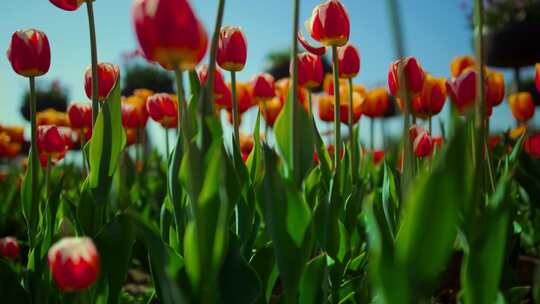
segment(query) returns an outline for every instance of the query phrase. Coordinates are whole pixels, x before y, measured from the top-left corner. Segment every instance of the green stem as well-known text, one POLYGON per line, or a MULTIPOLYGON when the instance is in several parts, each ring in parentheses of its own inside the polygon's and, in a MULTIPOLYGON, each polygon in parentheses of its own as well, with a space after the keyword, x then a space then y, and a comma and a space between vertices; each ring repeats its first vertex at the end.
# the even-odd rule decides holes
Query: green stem
POLYGON ((292 89, 293 99, 292 97, 293 104, 291 108, 292 109, 290 119, 291 119, 292 133, 290 145, 292 158, 292 164, 294 179, 299 184, 301 183, 299 175, 300 171, 295 168, 299 162, 299 147, 296 146, 299 138, 298 133, 299 132, 297 107, 298 105, 298 58, 297 60, 298 48, 297 36, 299 25, 299 0, 293 0, 293 21, 292 44, 291 58, 292 66, 292 89))
POLYGON ((49 191, 50 181, 51 161, 51 156, 48 156, 47 159, 45 175, 45 198, 48 202, 49 191))
POLYGON ((31 128, 31 142, 30 165, 32 169, 31 184, 32 196, 32 202, 30 219, 31 225, 29 232, 29 236, 30 248, 34 248, 35 244, 34 243, 35 238, 34 231, 35 227, 33 227, 37 222, 39 214, 39 187, 38 183, 39 169, 39 162, 37 146, 37 125, 36 121, 37 109, 37 105, 35 89, 35 77, 29 77, 30 89, 30 106, 31 128))
POLYGON ((489 148, 484 154, 484 148, 487 147, 487 137, 485 125, 486 117, 486 106, 484 97, 485 92, 484 83, 485 78, 484 63, 484 58, 483 54, 484 50, 483 32, 484 20, 484 4, 482 0, 475 0, 475 18, 477 21, 475 32, 476 51, 477 61, 479 65, 479 76, 477 80, 477 93, 478 91, 477 101, 475 105, 475 119, 477 139, 474 146, 479 175, 481 185, 484 193, 486 193, 486 176, 490 175, 489 169, 486 165, 487 152, 489 154, 489 148))
POLYGON ((375 150, 374 137, 375 122, 375 118, 371 118, 370 121, 370 142, 371 150, 373 151, 375 150))
POLYGON ((236 77, 236 73, 235 71, 231 71, 231 80, 232 102, 232 108, 233 122, 234 134, 233 143, 235 146, 236 151, 240 151, 239 130, 238 104, 237 99, 236 77))
POLYGON ((98 67, 97 46, 95 25, 95 21, 93 7, 93 0, 86 0, 87 12, 89 25, 89 29, 91 49, 91 59, 92 81, 92 111, 93 125, 96 122, 99 110, 98 93, 98 67))
POLYGON ((348 78, 349 86, 349 96, 348 117, 349 139, 350 156, 351 176, 351 185, 353 185, 356 178, 357 170, 357 155, 355 146, 357 138, 354 136, 353 121, 353 83, 352 78, 348 78))
POLYGON ((169 130, 168 128, 164 128, 165 132, 165 138, 166 152, 167 164, 169 164, 169 159, 170 147, 169 134, 169 130))
POLYGON ((85 134, 84 129, 80 129, 79 132, 80 144, 80 148, 82 156, 82 167, 83 173, 86 177, 87 173, 87 164, 86 155, 84 149, 86 142, 85 134))
POLYGON ((338 57, 337 46, 332 46, 333 64, 334 91, 335 102, 334 105, 334 118, 335 138, 334 165, 336 172, 336 176, 339 176, 340 170, 340 156, 341 144, 340 105, 340 87, 338 66, 338 57))
POLYGON ((348 78, 349 84, 349 93, 348 112, 348 119, 349 137, 349 141, 352 148, 352 144, 353 136, 352 138, 353 132, 353 85, 352 78, 348 78))

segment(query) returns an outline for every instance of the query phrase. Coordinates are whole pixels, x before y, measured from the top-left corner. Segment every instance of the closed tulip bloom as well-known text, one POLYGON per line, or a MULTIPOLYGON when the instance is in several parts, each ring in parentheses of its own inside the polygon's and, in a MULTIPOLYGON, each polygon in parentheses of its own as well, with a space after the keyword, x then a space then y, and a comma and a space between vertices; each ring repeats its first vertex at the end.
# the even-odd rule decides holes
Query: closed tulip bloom
POLYGON ((443 78, 436 78, 428 74, 427 74, 425 78, 424 85, 422 90, 420 94, 413 99, 411 105, 413 114, 418 117, 422 118, 426 118, 437 114, 441 111, 444 105, 446 98, 446 80, 443 78))
MULTIPOLYGON (((318 87, 322 84, 324 76, 324 71, 322 59, 321 57, 310 53, 305 52, 298 55, 298 85, 305 88, 310 90, 318 87)), ((290 69, 291 76, 292 74, 292 63, 290 69)))
POLYGON ((64 10, 70 11, 74 11, 78 9, 86 0, 50 0, 51 3, 57 7, 64 10))
POLYGON ((359 73, 361 64, 359 50, 350 43, 345 45, 345 46, 338 48, 339 77, 341 78, 350 79, 356 77, 359 73))
POLYGON ((516 120, 521 121, 526 121, 533 117, 535 111, 535 107, 534 102, 532 96, 529 92, 521 92, 516 94, 509 96, 508 101, 512 114, 516 120))
POLYGON ((37 135, 37 144, 39 153, 47 156, 51 156, 55 158, 59 155, 63 155, 67 149, 67 145, 64 137, 57 126, 48 125, 38 126, 37 135))
POLYGON ((379 165, 384 159, 385 153, 383 150, 376 150, 372 152, 373 162, 375 165, 379 165))
POLYGON ((406 57, 399 60, 394 61, 390 66, 388 77, 388 83, 390 91, 392 95, 401 98, 405 98, 407 92, 413 96, 421 92, 423 85, 425 74, 423 69, 414 57, 406 57))
POLYGON ((133 6, 132 15, 135 31, 140 45, 145 57, 149 60, 158 63, 165 68, 171 70, 181 69, 182 70, 193 70, 198 63, 204 58, 208 44, 208 39, 207 34, 202 24, 196 16, 187 0, 135 0, 133 6))
POLYGON ((487 70, 485 77, 485 89, 486 103, 492 107, 497 106, 502 103, 505 93, 505 85, 504 76, 502 73, 489 70, 487 70))
POLYGON ((219 40, 217 54, 217 62, 222 69, 229 71, 241 71, 245 65, 247 57, 247 42, 245 36, 239 27, 226 26, 221 29, 219 40))
POLYGON ((19 256, 20 251, 20 247, 18 242, 16 238, 7 236, 9 237, 0 238, 0 255, 6 258, 15 258, 19 256))
POLYGON ((334 97, 329 95, 322 95, 318 97, 318 108, 319 118, 323 121, 329 122, 333 122, 334 120, 334 97))
POLYGON ((433 143, 428 130, 414 124, 409 130, 409 135, 413 145, 413 149, 417 157, 422 158, 430 155, 432 151, 433 147, 433 143))
POLYGON ((130 105, 134 108, 133 118, 132 118, 136 128, 143 128, 146 126, 148 119, 148 113, 146 107, 146 99, 135 95, 133 95, 126 98, 123 98, 122 102, 125 104, 130 105))
POLYGON ((537 63, 535 66, 535 83, 537 91, 539 91, 540 93, 540 63, 537 63))
MULTIPOLYGON (((290 78, 283 78, 279 80, 275 83, 276 90, 276 94, 282 101, 285 105, 286 100, 288 97, 292 87, 292 82, 290 78)), ((302 105, 306 112, 307 112, 309 108, 309 103, 308 105, 309 100, 308 91, 304 88, 299 87, 297 94, 297 101, 302 105)))
POLYGON ((329 0, 324 3, 319 5, 314 8, 311 18, 306 23, 306 27, 312 38, 326 46, 342 46, 348 43, 350 31, 350 23, 347 11, 339 0, 329 0))
POLYGON ((473 105, 476 99, 476 71, 470 69, 457 77, 447 81, 447 90, 448 94, 460 113, 464 113, 466 111, 473 105))
POLYGON ((275 80, 274 80, 273 76, 267 73, 262 73, 257 75, 252 79, 251 83, 253 91, 253 95, 256 100, 261 101, 271 99, 276 96, 275 80))
POLYGON ((274 97, 274 98, 261 102, 259 106, 259 109, 265 121, 269 126, 273 126, 276 120, 284 105, 280 98, 278 97, 274 97))
MULTIPOLYGON (((104 101, 109 95, 119 79, 120 71, 118 65, 113 64, 109 63, 98 63, 98 101, 104 101)), ((92 76, 91 67, 88 67, 85 73, 85 91, 88 98, 91 99, 92 97, 92 76)))
POLYGON ((48 251, 48 263, 53 278, 58 288, 64 291, 75 291, 89 288, 96 280, 99 274, 100 266, 99 255, 91 239, 87 237, 66 237, 55 243, 48 251))
POLYGON ((22 143, 24 143, 24 127, 20 126, 4 126, 0 125, 0 133, 4 133, 8 135, 10 139, 11 142, 22 143))
POLYGON ((71 127, 78 130, 92 127, 92 109, 90 104, 82 103, 74 103, 69 106, 67 111, 71 127))
POLYGON ((162 93, 150 96, 147 100, 146 104, 146 108, 149 115, 153 120, 159 123, 165 128, 173 128, 177 126, 178 120, 178 103, 177 99, 169 94, 162 93))
MULTIPOLYGON (((365 98, 358 93, 357 92, 353 92, 353 112, 352 110, 353 115, 352 120, 353 124, 357 123, 361 117, 363 104, 365 100, 365 98)), ((340 119, 342 123, 347 124, 349 119, 349 104, 348 99, 341 102, 340 107, 340 119)))
MULTIPOLYGON (((217 67, 214 76, 214 83, 213 87, 214 95, 214 99, 216 103, 230 90, 224 80, 224 77, 221 71, 217 67)), ((202 85, 206 85, 206 82, 208 78, 208 66, 204 65, 199 69, 198 74, 199 80, 202 85)))
POLYGON ((7 51, 7 57, 14 71, 20 75, 26 77, 35 77, 43 75, 48 72, 51 60, 51 54, 49 42, 47 36, 41 31, 33 29, 29 29, 25 30, 20 30, 12 34, 11 42, 7 51))
POLYGON ((376 88, 371 90, 366 93, 365 99, 362 105, 362 114, 372 118, 382 117, 388 112, 390 105, 389 94, 385 88, 376 88))
POLYGON ((121 108, 122 126, 125 128, 132 128, 134 129, 138 127, 137 120, 136 111, 134 106, 129 104, 123 103, 122 102, 121 108))
POLYGON ((452 77, 457 77, 461 75, 464 71, 470 68, 475 68, 476 64, 476 63, 473 57, 469 56, 459 56, 461 57, 457 57, 451 62, 450 69, 452 77))
POLYGON ((536 133, 534 134, 529 136, 525 141, 524 145, 524 149, 529 155, 534 157, 536 158, 540 158, 540 133, 536 133))
MULTIPOLYGON (((256 104, 254 101, 253 94, 253 90, 250 84, 238 82, 236 85, 237 100, 238 106, 238 110, 239 114, 243 114, 251 108, 256 104)), ((232 106, 230 107, 227 108, 228 111, 232 111, 232 106)), ((230 83, 228 87, 231 87, 230 83)))

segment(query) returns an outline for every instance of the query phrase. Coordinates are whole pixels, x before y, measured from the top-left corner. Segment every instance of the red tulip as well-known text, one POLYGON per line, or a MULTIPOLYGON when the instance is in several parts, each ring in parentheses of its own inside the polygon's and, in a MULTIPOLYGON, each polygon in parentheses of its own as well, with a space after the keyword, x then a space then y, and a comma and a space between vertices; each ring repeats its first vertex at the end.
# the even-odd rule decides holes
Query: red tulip
POLYGON ((78 9, 86 0, 50 0, 51 3, 61 9, 69 11, 74 11, 78 9))
POLYGON ((99 256, 95 246, 90 238, 86 237, 66 237, 55 243, 48 251, 48 263, 53 278, 58 288, 64 291, 73 291, 86 289, 92 285, 96 280, 98 276, 100 267, 99 256))
POLYGON ((92 109, 90 105, 86 103, 73 103, 68 108, 68 115, 71 127, 74 129, 83 129, 92 127, 92 109))
POLYGON ((124 103, 123 102, 121 106, 122 124, 124 128, 132 128, 134 129, 138 127, 136 110, 134 106, 129 104, 124 103))
MULTIPOLYGON (((313 89, 318 87, 322 84, 324 76, 323 62, 321 57, 310 53, 302 53, 298 55, 298 85, 309 89, 313 89)), ((290 68, 292 76, 292 64, 290 68)))
POLYGON ((50 156, 56 159, 60 154, 62 157, 67 149, 67 144, 64 137, 60 131, 58 127, 50 125, 43 125, 38 127, 37 132, 37 145, 39 153, 46 156, 50 156))
MULTIPOLYGON (((238 106, 238 110, 239 114, 243 114, 256 104, 254 101, 252 88, 249 84, 245 83, 237 82, 236 85, 237 100, 238 106)), ((232 112, 232 104, 226 108, 228 111, 232 112)), ((229 88, 232 86, 229 84, 229 88)))
POLYGON ((147 99, 146 106, 147 111, 152 119, 157 122, 161 124, 165 128, 173 128, 177 126, 178 120, 178 103, 177 99, 169 94, 162 93, 153 95, 147 99))
MULTIPOLYGON (((115 86, 118 80, 119 80, 120 72, 118 65, 113 64, 109 63, 98 63, 98 100, 103 102, 107 98, 115 86)), ((88 67, 85 73, 85 89, 87 97, 90 99, 92 98, 92 76, 91 67, 88 67)))
POLYGON ((456 78, 447 81, 447 88, 448 94, 460 113, 463 113, 471 107, 474 103, 476 99, 476 71, 471 69, 461 74, 461 75, 456 78))
POLYGON ((540 133, 536 133, 534 134, 529 136, 526 140, 524 144, 524 150, 531 156, 538 158, 540 158, 540 133))
POLYGON ((362 114, 372 118, 383 117, 387 113, 390 106, 389 94, 385 88, 376 88, 371 90, 366 93, 365 99, 362 105, 362 114))
POLYGON ((420 94, 413 99, 411 105, 413 114, 418 117, 425 118, 438 114, 442 109, 444 105, 446 98, 446 82, 444 78, 437 79, 427 73, 424 82, 423 88, 420 94))
POLYGON ((198 63, 202 60, 206 52, 208 42, 208 38, 205 30, 202 24, 197 18, 187 0, 135 0, 132 13, 136 35, 142 50, 146 58, 151 61, 157 62, 166 69, 173 70, 179 69, 184 70, 193 70, 198 63))
POLYGON ((266 122, 269 126, 273 126, 276 120, 284 105, 280 98, 278 97, 274 97, 274 98, 260 102, 259 109, 266 122))
POLYGON ((326 46, 343 46, 349 41, 350 25, 348 14, 344 6, 337 0, 329 0, 324 3, 319 5, 314 8, 311 18, 306 23, 306 27, 312 38, 326 46))
POLYGON ((461 57, 456 57, 451 63, 450 68, 452 77, 457 77, 461 75, 464 71, 470 68, 474 68, 476 67, 476 63, 473 57, 469 56, 459 56, 461 57))
POLYGON ((537 63, 535 66, 535 83, 537 91, 539 91, 540 93, 540 63, 537 63))
POLYGON ((509 96, 508 101, 512 114, 516 120, 521 121, 526 121, 533 117, 535 110, 534 100, 533 102, 532 95, 528 92, 522 92, 509 96))
POLYGON ((129 105, 133 107, 133 112, 129 114, 131 115, 129 124, 136 128, 145 128, 148 120, 148 113, 146 109, 146 97, 139 95, 133 95, 122 99, 122 104, 129 105))
POLYGON ((350 43, 349 43, 344 46, 338 49, 339 77, 341 78, 350 79, 356 77, 360 71, 360 66, 361 64, 359 50, 350 43))
POLYGON ((41 31, 33 29, 29 29, 25 30, 20 30, 12 34, 11 42, 7 52, 7 57, 10 62, 12 67, 15 72, 22 76, 29 77, 34 77, 43 75, 48 72, 51 60, 51 55, 49 43, 47 36, 41 31))
POLYGON ((383 160, 385 155, 385 152, 382 150, 376 150, 372 152, 373 156, 373 161, 375 165, 379 165, 383 160))
POLYGON ((239 27, 228 26, 223 28, 220 33, 217 55, 217 62, 222 69, 229 71, 241 71, 245 65, 247 57, 247 42, 243 33, 239 27))
POLYGON ((251 82, 253 91, 253 95, 256 100, 261 101, 267 100, 272 98, 276 96, 275 89, 276 91, 275 85, 275 81, 272 75, 266 73, 262 73, 255 76, 251 82))
POLYGON ((0 255, 7 258, 15 258, 19 256, 20 250, 19 244, 16 238, 12 237, 5 237, 0 239, 0 255))
MULTIPOLYGON (((214 84, 213 88, 214 94, 214 100, 217 105, 222 106, 227 106, 227 103, 223 103, 223 98, 230 90, 224 80, 224 77, 221 71, 216 67, 214 78, 214 84)), ((199 80, 201 85, 205 85, 208 78, 208 66, 204 65, 199 69, 198 74, 199 80)))
POLYGON ((429 132, 423 128, 416 125, 413 125, 409 130, 410 141, 411 139, 413 144, 413 149, 417 157, 423 158, 430 155, 432 151, 433 147, 433 143, 431 138, 429 132))
POLYGON ((408 92, 412 98, 413 97, 422 91, 424 80, 424 71, 418 62, 414 57, 407 57, 394 61, 390 66, 388 77, 388 83, 391 94, 394 96, 404 99, 408 92))
POLYGON ((493 150, 502 140, 502 136, 500 135, 490 135, 488 139, 488 143, 491 150, 493 150))

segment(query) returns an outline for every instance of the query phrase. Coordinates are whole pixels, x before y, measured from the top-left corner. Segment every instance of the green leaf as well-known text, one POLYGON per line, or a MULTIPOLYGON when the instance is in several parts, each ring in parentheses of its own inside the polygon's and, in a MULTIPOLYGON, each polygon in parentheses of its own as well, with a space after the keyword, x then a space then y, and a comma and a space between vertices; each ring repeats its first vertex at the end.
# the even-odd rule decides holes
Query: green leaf
POLYGON ((527 300, 527 298, 529 295, 531 291, 531 287, 529 286, 517 286, 519 287, 514 287, 504 291, 504 296, 508 304, 520 304, 527 300))
POLYGON ((224 303, 236 303, 241 304, 256 303, 262 296, 262 288, 261 281, 254 270, 244 259, 241 253, 241 245, 239 240, 232 233, 230 236, 229 249, 224 261, 220 274, 220 279, 221 301, 224 303))
POLYGON ((21 192, 21 202, 22 212, 24 217, 26 221, 30 236, 34 236, 37 232, 39 221, 40 200, 42 185, 41 181, 42 174, 39 164, 37 167, 39 172, 33 172, 33 167, 31 164, 34 157, 31 151, 29 157, 29 164, 25 175, 22 183, 21 192), (37 189, 32 189, 32 178, 35 173, 38 176, 37 181, 37 189))
POLYGON ((312 127, 312 122, 304 108, 298 102, 294 102, 293 94, 289 92, 284 108, 279 115, 274 126, 274 129, 277 145, 285 161, 289 176, 294 178, 295 185, 300 185, 304 178, 313 166, 313 160, 314 144, 312 127), (292 126, 293 105, 295 109, 296 116, 295 120, 298 125, 292 126), (297 137, 295 139, 294 148, 292 142, 293 132, 296 132, 297 137), (292 154, 296 152, 296 157, 292 154))
POLYGON ((300 293, 299 304, 327 303, 327 293, 328 285, 325 280, 327 279, 326 270, 326 254, 321 254, 308 262, 305 270, 302 276, 300 284, 300 293))
POLYGON ((254 130, 253 132, 254 140, 254 147, 248 158, 247 162, 247 166, 252 184, 256 185, 260 183, 262 180, 264 172, 262 156, 262 147, 260 139, 260 112, 258 112, 254 130))
POLYGON ((311 222, 311 211, 309 207, 304 199, 300 193, 296 192, 293 185, 289 184, 286 184, 287 209, 287 213, 286 218, 288 231, 291 237, 297 246, 300 247, 304 239, 305 233, 309 226, 311 222))
POLYGON ((390 232, 393 238, 395 238, 398 203, 398 196, 396 190, 396 186, 394 176, 386 161, 384 163, 384 174, 382 194, 382 200, 383 208, 387 224, 390 232))

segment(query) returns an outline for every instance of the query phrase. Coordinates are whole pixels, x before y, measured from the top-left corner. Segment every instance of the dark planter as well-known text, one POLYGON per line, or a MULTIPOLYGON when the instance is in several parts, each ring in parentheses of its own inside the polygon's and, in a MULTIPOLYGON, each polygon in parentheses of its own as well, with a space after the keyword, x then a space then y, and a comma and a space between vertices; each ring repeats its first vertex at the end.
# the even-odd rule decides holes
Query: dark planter
POLYGON ((540 39, 536 39, 540 36, 540 23, 523 22, 519 23, 510 24, 504 27, 495 29, 488 29, 484 32, 485 56, 487 65, 490 66, 505 68, 517 68, 531 66, 540 61, 540 39))

